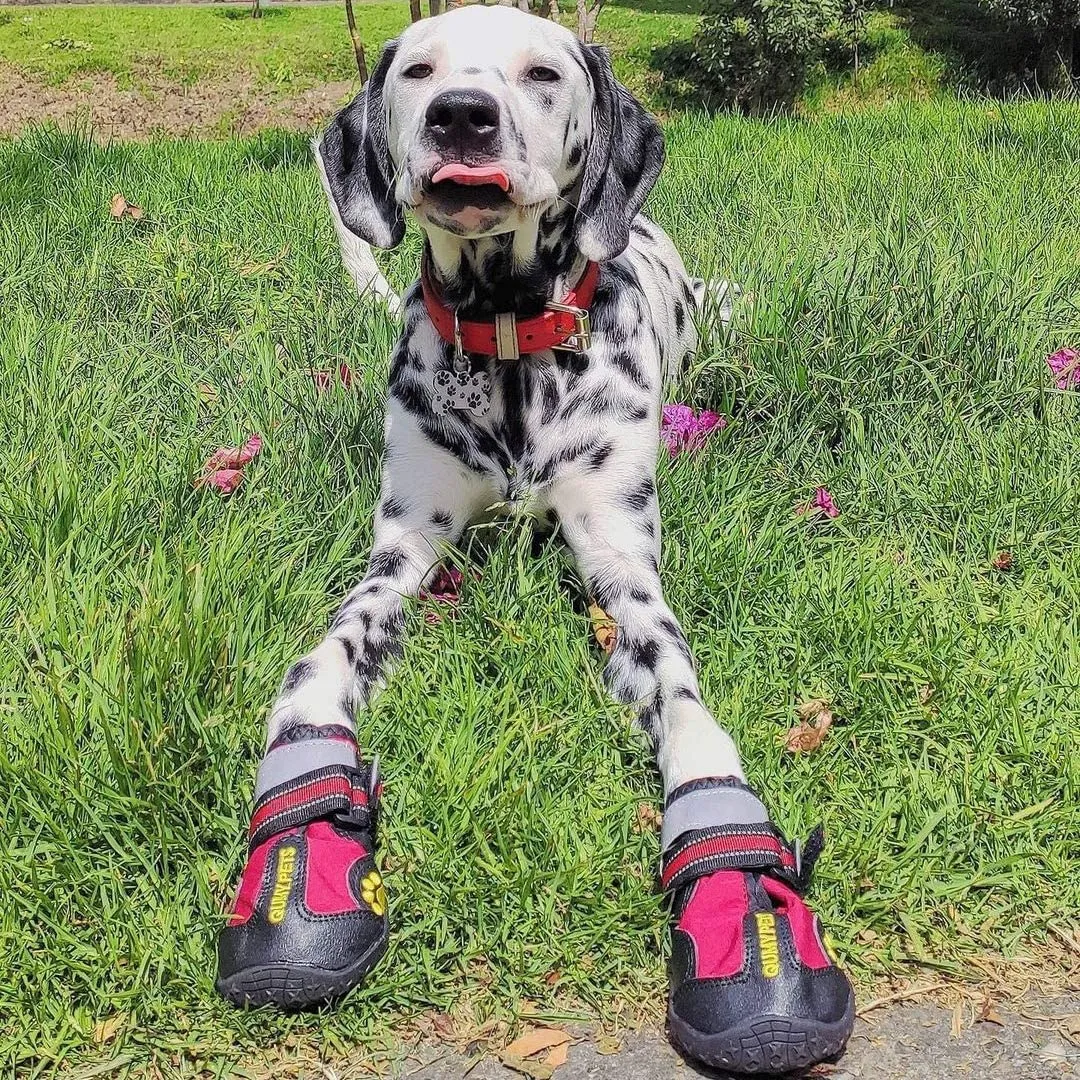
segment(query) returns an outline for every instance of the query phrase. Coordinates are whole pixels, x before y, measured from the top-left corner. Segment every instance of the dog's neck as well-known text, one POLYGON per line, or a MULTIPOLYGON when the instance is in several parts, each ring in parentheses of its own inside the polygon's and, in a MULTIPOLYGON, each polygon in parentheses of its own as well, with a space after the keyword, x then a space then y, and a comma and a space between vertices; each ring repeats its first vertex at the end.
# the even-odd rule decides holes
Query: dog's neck
POLYGON ((545 212, 535 223, 512 232, 476 239, 464 239, 438 229, 428 231, 425 255, 429 258, 442 299, 463 318, 481 319, 509 311, 526 318, 540 313, 548 302, 562 300, 576 283, 586 264, 574 242, 573 206, 545 212))

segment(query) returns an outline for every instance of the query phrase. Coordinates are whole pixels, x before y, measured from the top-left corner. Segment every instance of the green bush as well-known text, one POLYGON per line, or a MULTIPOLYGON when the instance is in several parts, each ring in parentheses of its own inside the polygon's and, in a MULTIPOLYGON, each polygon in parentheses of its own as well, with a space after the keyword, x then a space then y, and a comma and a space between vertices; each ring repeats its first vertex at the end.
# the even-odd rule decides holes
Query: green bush
POLYGON ((710 94, 717 102, 733 105, 753 114, 791 107, 801 92, 809 70, 820 59, 828 36, 846 8, 842 0, 706 0, 696 46, 696 60, 708 78, 710 94))

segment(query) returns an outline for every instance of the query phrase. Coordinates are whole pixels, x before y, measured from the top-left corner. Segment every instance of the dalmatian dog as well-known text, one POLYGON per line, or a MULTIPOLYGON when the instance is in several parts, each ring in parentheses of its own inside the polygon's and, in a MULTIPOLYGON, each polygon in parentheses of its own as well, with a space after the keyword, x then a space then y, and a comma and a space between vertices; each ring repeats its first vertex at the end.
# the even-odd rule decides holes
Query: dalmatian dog
POLYGON ((218 991, 237 1004, 295 1007, 335 997, 359 985, 388 947, 387 899, 375 860, 380 785, 375 767, 357 751, 354 722, 399 656, 407 608, 469 525, 494 507, 556 524, 592 594, 617 624, 617 641, 603 676, 613 698, 634 705, 653 744, 665 790, 660 883, 671 897, 669 1036, 687 1057, 735 1072, 779 1072, 837 1055, 852 1032, 853 992, 803 895, 821 837, 801 849, 784 838, 745 779, 736 747, 703 701, 686 636, 664 598, 659 571, 660 519, 655 478, 662 387, 695 347, 695 317, 702 295, 665 232, 639 213, 665 161, 662 129, 615 79, 606 49, 582 45, 561 26, 508 7, 468 6, 413 25, 386 48, 364 91, 334 118, 315 150, 346 264, 358 284, 394 301, 366 245, 389 248, 401 242, 410 211, 426 237, 419 280, 401 301, 403 331, 390 361, 381 490, 368 572, 342 603, 324 640, 289 668, 269 715, 267 750, 258 772, 247 861, 219 947, 218 991))

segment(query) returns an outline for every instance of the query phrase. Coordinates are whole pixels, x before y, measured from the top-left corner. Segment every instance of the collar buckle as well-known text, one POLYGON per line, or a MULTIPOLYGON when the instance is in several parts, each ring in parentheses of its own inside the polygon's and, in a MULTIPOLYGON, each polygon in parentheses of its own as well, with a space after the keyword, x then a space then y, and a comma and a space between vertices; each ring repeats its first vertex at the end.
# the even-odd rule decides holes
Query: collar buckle
POLYGON ((591 346, 591 323, 589 311, 583 308, 555 302, 549 302, 545 305, 547 310, 573 315, 575 322, 575 331, 560 345, 553 345, 552 350, 579 353, 588 350, 591 346))

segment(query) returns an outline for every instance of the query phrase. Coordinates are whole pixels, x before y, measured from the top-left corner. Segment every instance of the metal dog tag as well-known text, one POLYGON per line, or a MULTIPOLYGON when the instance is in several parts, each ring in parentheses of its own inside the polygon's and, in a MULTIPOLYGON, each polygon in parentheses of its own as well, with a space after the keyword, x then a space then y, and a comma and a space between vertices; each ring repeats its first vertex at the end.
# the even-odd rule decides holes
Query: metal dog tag
POLYGON ((473 375, 469 371, 443 370, 435 374, 433 403, 436 411, 444 415, 453 410, 465 411, 477 417, 486 415, 490 408, 491 385, 489 374, 485 371, 473 375))

